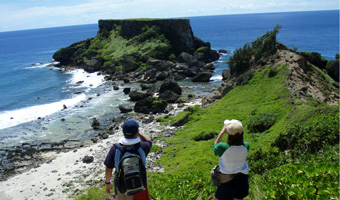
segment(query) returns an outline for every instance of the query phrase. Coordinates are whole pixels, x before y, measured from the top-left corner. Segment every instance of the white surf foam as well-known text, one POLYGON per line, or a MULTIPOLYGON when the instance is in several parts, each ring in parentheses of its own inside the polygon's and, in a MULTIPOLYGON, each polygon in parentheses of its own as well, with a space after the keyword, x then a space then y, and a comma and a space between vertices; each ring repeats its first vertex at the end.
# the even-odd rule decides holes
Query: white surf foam
POLYGON ((106 76, 102 75, 98 75, 96 72, 92 73, 88 73, 86 72, 82 69, 77 69, 66 73, 74 74, 73 75, 72 79, 68 80, 69 84, 76 84, 79 86, 90 88, 95 88, 99 86, 105 82, 104 77, 106 76))
POLYGON ((223 77, 221 76, 223 75, 214 75, 216 76, 212 76, 210 79, 210 80, 215 81, 221 81, 223 77))
POLYGON ((44 68, 52 64, 50 63, 34 63, 36 64, 32 64, 32 66, 28 67, 23 68, 25 69, 31 69, 44 68))
POLYGON ((86 99, 86 95, 85 94, 81 94, 74 97, 75 98, 68 99, 53 103, 34 106, 24 108, 10 111, 6 111, 0 112, 0 129, 4 129, 7 128, 35 120, 41 117, 41 118, 62 110, 64 107, 64 105, 68 107, 72 107, 81 101, 85 100, 86 99))

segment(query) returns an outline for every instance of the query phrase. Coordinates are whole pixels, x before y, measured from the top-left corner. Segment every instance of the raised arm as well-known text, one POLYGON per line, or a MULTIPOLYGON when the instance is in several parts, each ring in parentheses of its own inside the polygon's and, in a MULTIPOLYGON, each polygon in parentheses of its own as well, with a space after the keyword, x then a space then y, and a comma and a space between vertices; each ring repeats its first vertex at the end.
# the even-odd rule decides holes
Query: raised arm
POLYGON ((216 139, 214 144, 216 144, 220 143, 224 133, 226 133, 226 126, 224 126, 221 131, 217 138, 218 139, 216 139))
POLYGON ((142 134, 138 131, 138 133, 137 133, 140 138, 142 142, 149 141, 150 141, 152 140, 142 134))

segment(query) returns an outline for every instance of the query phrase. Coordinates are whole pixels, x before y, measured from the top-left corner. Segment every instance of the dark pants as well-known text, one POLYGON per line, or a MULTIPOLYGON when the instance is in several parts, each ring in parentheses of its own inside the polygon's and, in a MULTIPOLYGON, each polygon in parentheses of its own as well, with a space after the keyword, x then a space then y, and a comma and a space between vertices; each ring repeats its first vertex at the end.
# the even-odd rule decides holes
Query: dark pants
POLYGON ((245 198, 248 194, 249 192, 248 175, 242 174, 237 176, 234 179, 226 183, 223 183, 218 187, 216 192, 215 193, 215 197, 219 199, 220 200, 233 200, 234 198, 241 199, 245 198))

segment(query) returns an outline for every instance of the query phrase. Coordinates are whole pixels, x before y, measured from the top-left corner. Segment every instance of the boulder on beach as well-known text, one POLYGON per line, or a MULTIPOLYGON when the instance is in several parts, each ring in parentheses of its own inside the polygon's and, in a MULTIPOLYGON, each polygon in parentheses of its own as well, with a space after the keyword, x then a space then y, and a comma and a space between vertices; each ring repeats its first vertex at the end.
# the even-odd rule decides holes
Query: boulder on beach
POLYGON ((164 92, 159 95, 159 98, 164 100, 168 102, 169 103, 175 103, 176 101, 176 100, 181 96, 176 93, 170 90, 168 90, 164 92))
POLYGON ((148 97, 139 101, 137 101, 134 107, 134 111, 137 112, 147 114, 152 113, 154 114, 159 113, 163 113, 165 110, 167 106, 167 102, 163 100, 152 97, 148 97))
POLYGON ((82 160, 82 162, 88 164, 93 162, 94 161, 94 157, 92 156, 85 156, 82 160))
POLYGON ((198 67, 204 65, 204 63, 203 62, 199 62, 199 60, 194 56, 188 53, 184 52, 183 52, 179 55, 178 60, 180 63, 184 63, 190 67, 194 67, 192 66, 198 67))
POLYGON ((166 79, 162 85, 161 86, 159 92, 161 95, 164 92, 169 90, 174 92, 179 95, 183 94, 182 93, 182 89, 181 88, 176 81, 170 79, 166 79))
POLYGON ((132 111, 133 109, 127 106, 123 105, 119 105, 119 110, 120 108, 121 113, 127 113, 132 111))
POLYGON ((212 73, 210 72, 202 72, 198 73, 195 77, 192 78, 192 82, 209 82, 211 77, 212 77, 212 73))
POLYGON ((137 101, 141 100, 150 96, 150 94, 137 91, 133 91, 129 93, 130 100, 133 101, 137 101))
POLYGON ((123 90, 124 94, 129 94, 131 90, 131 88, 124 88, 123 90))

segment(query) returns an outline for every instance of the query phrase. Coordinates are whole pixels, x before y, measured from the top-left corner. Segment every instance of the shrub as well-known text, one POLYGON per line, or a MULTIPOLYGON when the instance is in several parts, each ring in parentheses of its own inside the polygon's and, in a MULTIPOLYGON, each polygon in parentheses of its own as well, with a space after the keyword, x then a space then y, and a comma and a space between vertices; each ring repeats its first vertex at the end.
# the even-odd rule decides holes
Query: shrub
POLYGON ((228 62, 231 73, 232 74, 236 73, 237 74, 242 73, 246 71, 248 71, 251 66, 251 60, 255 59, 255 61, 259 61, 262 58, 276 53, 276 35, 278 34, 279 30, 281 27, 281 25, 277 25, 272 31, 268 32, 250 44, 249 43, 245 44, 243 48, 240 48, 236 50, 233 56, 231 56, 228 62))
POLYGON ((249 81, 253 78, 254 74, 254 71, 250 70, 248 71, 237 78, 236 83, 237 86, 241 85, 245 85, 249 83, 249 81))
POLYGON ((198 133, 200 134, 195 135, 193 139, 196 141, 210 140, 211 139, 216 138, 214 137, 218 135, 218 133, 214 132, 208 132, 210 133, 202 132, 198 133))
POLYGON ((111 67, 113 64, 113 62, 109 60, 110 61, 105 61, 104 66, 105 67, 111 67))
POLYGON ((174 61, 176 61, 177 58, 175 54, 172 53, 169 57, 169 60, 174 61))
POLYGON ((276 76, 278 72, 277 68, 273 67, 272 67, 269 72, 268 75, 268 77, 272 77, 276 76))
POLYGON ((273 125, 274 125, 276 121, 277 115, 273 113, 262 113, 250 118, 247 128, 248 127, 249 132, 255 133, 259 132, 262 132, 268 129, 273 125))
POLYGON ((322 153, 314 155, 302 155, 302 159, 300 158, 300 162, 296 162, 283 165, 275 169, 268 173, 265 173, 263 179, 263 189, 267 197, 271 199, 338 199, 339 195, 339 178, 339 152, 338 154, 339 145, 325 148, 322 153))
POLYGON ((291 155, 294 157, 298 156, 307 152, 310 153, 316 153, 322 149, 325 146, 337 144, 339 143, 339 120, 334 118, 329 117, 325 117, 315 122, 311 122, 304 125, 296 125, 291 127, 285 132, 281 133, 279 137, 278 137, 273 145, 277 147, 282 151, 289 150, 291 155))

